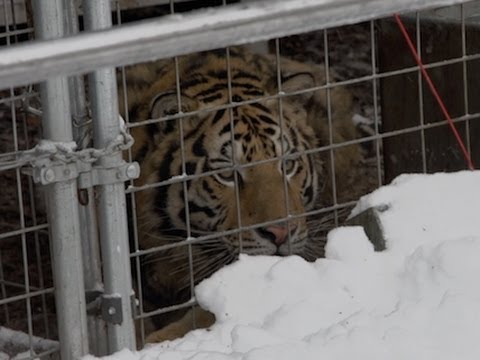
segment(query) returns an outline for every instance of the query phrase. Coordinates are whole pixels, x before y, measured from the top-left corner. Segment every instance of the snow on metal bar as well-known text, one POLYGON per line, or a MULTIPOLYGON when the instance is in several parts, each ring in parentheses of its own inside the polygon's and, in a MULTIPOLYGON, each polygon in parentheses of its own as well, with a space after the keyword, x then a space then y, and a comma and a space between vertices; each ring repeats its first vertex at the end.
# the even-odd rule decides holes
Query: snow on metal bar
POLYGON ((173 15, 102 31, 85 33, 72 37, 43 42, 39 41, 13 47, 0 51, 0 88, 41 81, 53 76, 85 73, 104 66, 118 66, 233 45, 243 44, 278 37, 342 25, 350 24, 384 16, 388 16, 396 12, 411 11, 468 2, 464 0, 277 0, 264 0, 199 11, 184 15, 173 15))

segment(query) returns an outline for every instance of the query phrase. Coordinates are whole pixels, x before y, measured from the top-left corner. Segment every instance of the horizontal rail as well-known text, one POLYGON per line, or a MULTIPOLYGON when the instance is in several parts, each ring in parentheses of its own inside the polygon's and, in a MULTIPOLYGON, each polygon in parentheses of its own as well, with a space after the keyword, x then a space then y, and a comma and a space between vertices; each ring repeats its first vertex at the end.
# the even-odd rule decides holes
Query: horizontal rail
POLYGON ((280 0, 272 1, 261 0, 254 2, 198 11, 183 15, 172 15, 153 20, 149 20, 100 31, 83 33, 75 36, 49 41, 36 41, 7 48, 0 51, 0 89, 43 81, 50 77, 86 73, 99 68, 109 66, 120 66, 233 45, 237 45, 337 26, 350 24, 390 15, 397 12, 413 11, 465 2, 465 0, 314 0, 280 0))

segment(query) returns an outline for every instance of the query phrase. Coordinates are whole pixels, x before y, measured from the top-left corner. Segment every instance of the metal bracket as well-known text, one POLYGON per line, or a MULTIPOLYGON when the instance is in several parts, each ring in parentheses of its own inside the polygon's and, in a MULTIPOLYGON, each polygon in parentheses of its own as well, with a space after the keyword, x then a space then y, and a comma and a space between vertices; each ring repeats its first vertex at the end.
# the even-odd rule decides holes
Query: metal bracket
MULTIPOLYGON (((111 295, 104 295, 103 291, 99 290, 90 290, 86 292, 87 314, 91 316, 100 316, 105 321, 114 324, 121 324, 123 320, 122 304, 122 300, 119 296, 111 295)), ((134 294, 132 294, 130 300, 130 304, 132 308, 132 314, 136 314, 138 300, 136 298, 134 294)))
POLYGON ((60 164, 36 166, 37 167, 26 168, 22 169, 22 173, 32 176, 34 182, 39 184, 46 185, 57 182, 62 181, 67 181, 78 177, 78 167, 76 163, 71 163, 67 164, 61 163, 60 164))
POLYGON ((122 163, 117 166, 108 168, 99 166, 93 166, 89 172, 80 172, 78 179, 78 187, 81 189, 87 188, 99 185, 111 184, 120 182, 124 182, 129 180, 138 178, 140 171, 139 163, 135 162, 129 163, 122 161, 122 163))
POLYGON ((106 322, 111 323, 117 325, 121 324, 123 322, 122 301, 121 296, 107 295, 102 295, 101 311, 102 317, 106 322))
POLYGON ((123 182, 133 179, 138 178, 140 172, 140 168, 137 162, 128 163, 124 161, 113 167, 96 166, 87 162, 78 161, 70 163, 52 162, 39 166, 23 169, 23 173, 27 174, 33 177, 34 182, 46 185, 78 178, 78 187, 81 189, 92 187, 98 185, 102 185, 123 182))

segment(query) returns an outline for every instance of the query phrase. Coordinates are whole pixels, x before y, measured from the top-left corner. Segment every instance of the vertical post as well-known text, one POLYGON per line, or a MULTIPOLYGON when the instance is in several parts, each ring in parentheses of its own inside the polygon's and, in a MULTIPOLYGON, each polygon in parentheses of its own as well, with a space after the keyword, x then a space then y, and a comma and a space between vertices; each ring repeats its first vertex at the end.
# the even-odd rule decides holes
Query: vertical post
MULTIPOLYGON (((100 236, 103 262, 105 290, 104 303, 114 299, 122 305, 118 308, 108 307, 107 311, 111 314, 112 310, 117 318, 116 323, 108 322, 109 351, 111 352, 126 348, 135 349, 135 334, 133 322, 131 303, 132 289, 128 240, 127 216, 124 184, 120 182, 113 184, 102 185, 98 187, 100 236), (121 310, 121 314, 115 313, 121 310)), ((120 134, 117 91, 115 72, 114 68, 105 68, 89 74, 89 84, 94 133, 94 147, 103 148, 120 134)), ((84 21, 86 30, 97 30, 112 27, 110 0, 83 0, 84 21)), ((99 165, 107 167, 114 167, 123 163, 122 154, 120 152, 100 158, 99 165)))
MULTIPOLYGON (((98 227, 94 197, 94 192, 93 188, 89 188, 80 190, 79 196, 83 199, 79 202, 80 230, 83 244, 82 248, 83 256, 83 269, 86 292, 94 294, 103 292, 103 285, 98 234, 98 227)), ((87 147, 91 146, 91 122, 89 121, 84 78, 82 75, 69 77, 68 82, 70 95, 73 126, 73 135, 79 149, 83 149, 87 147)), ((103 356, 108 355, 106 322, 99 316, 87 316, 87 324, 89 339, 89 352, 98 356, 103 356)), ((79 31, 79 24, 77 7, 77 3, 71 0, 63 0, 65 17, 65 30, 68 35, 76 35, 79 31)))
MULTIPOLYGON (((54 271, 55 294, 58 323, 58 330, 61 347, 61 356, 62 360, 77 359, 88 353, 85 297, 82 262, 76 179, 52 183, 46 187, 51 240, 51 247, 54 271)), ((40 85, 43 110, 43 122, 44 138, 56 142, 71 142, 73 138, 72 133, 70 105, 67 80, 65 77, 58 77, 47 80, 40 85)), ((61 0, 51 0, 47 1, 33 1, 36 38, 43 39, 51 39, 64 36, 63 9, 61 0)))

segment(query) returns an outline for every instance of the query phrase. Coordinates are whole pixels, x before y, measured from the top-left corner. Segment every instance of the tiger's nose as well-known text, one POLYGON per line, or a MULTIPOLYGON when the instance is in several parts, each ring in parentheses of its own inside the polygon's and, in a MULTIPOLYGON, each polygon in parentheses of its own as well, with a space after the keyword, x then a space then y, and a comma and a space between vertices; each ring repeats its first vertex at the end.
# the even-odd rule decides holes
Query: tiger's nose
POLYGON ((271 241, 278 246, 280 246, 286 242, 288 238, 289 230, 291 234, 294 233, 297 228, 297 225, 291 223, 287 228, 287 225, 279 224, 275 224, 259 229, 258 228, 259 233, 263 236, 267 238, 271 241))

